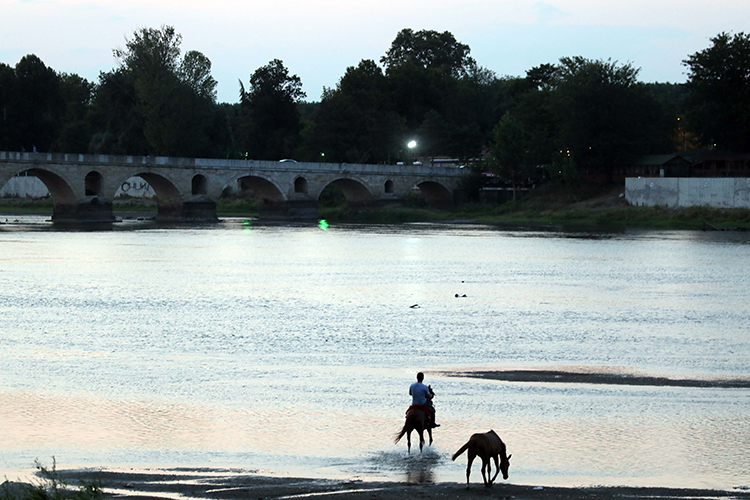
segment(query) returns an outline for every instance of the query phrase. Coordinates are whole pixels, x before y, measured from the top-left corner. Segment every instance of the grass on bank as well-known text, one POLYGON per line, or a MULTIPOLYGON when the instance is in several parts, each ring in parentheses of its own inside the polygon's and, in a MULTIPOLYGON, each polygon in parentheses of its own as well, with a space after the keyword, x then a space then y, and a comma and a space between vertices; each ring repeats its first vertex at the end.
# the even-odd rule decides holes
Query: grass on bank
MULTIPOLYGON (((531 191, 528 196, 520 200, 500 205, 489 211, 480 207, 473 218, 479 221, 490 223, 521 223, 590 225, 616 227, 667 229, 703 229, 705 224, 719 228, 750 228, 750 209, 726 209, 697 206, 680 208, 630 206, 625 199, 623 186, 614 186, 573 190, 560 186, 549 185, 531 191)), ((471 206, 465 214, 471 218, 471 206)))
POLYGON ((377 223, 432 222, 452 222, 456 221, 503 225, 575 225, 622 228, 667 229, 701 229, 713 227, 723 229, 750 229, 750 209, 724 209, 704 207, 692 207, 672 209, 664 207, 644 207, 630 206, 625 199, 623 186, 585 187, 573 190, 561 185, 548 185, 530 191, 524 198, 498 205, 484 204, 466 204, 447 211, 436 210, 417 203, 408 203, 400 207, 388 207, 376 210, 351 210, 343 206, 332 208, 318 209, 321 217, 333 222, 377 223))

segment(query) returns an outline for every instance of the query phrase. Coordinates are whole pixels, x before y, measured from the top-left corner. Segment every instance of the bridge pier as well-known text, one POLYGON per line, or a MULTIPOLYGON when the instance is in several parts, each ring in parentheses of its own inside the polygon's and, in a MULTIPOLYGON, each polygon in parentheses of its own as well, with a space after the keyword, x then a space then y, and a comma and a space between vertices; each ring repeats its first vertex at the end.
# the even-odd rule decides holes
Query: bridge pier
POLYGON ((259 211, 259 218, 263 220, 300 220, 317 220, 318 216, 317 211, 317 201, 312 199, 294 199, 279 203, 272 203, 263 205, 259 211))
POLYGON ((111 222, 115 221, 112 202, 104 200, 96 196, 94 196, 86 202, 75 204, 55 204, 53 207, 53 214, 51 220, 54 222, 111 222))
POLYGON ((181 219, 185 221, 214 221, 218 220, 216 213, 216 202, 204 195, 198 195, 182 203, 181 219))

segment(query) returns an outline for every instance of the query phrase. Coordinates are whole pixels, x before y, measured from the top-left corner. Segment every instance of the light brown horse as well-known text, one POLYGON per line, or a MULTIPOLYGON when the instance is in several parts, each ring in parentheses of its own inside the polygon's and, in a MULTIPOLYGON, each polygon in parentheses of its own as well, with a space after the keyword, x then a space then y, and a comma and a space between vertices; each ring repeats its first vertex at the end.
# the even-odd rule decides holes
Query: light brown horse
POLYGON ((503 474, 503 479, 508 479, 508 475, 509 461, 512 455, 506 455, 506 447, 498 435, 492 429, 488 432, 483 434, 478 433, 471 436, 468 442, 461 447, 452 457, 453 461, 465 451, 468 450, 468 463, 466 472, 467 482, 467 490, 469 487, 469 478, 473 461, 477 455, 482 459, 482 466, 481 470, 485 487, 490 487, 501 470, 503 474), (488 480, 491 473, 490 458, 493 458, 495 463, 496 471, 494 476, 488 480))
POLYGON ((394 443, 398 443, 403 436, 407 435, 407 445, 408 453, 410 453, 411 443, 411 433, 414 429, 418 432, 420 439, 419 445, 421 454, 425 442, 423 432, 427 430, 429 437, 429 446, 433 442, 431 422, 426 413, 419 407, 412 406, 406 411, 405 424, 395 438, 394 443))

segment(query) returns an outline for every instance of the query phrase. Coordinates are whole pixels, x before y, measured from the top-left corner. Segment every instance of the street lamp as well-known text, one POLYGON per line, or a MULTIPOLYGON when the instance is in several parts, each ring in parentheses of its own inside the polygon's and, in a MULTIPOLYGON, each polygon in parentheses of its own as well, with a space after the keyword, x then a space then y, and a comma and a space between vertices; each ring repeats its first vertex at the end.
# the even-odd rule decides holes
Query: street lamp
POLYGON ((416 146, 417 148, 417 144, 416 140, 411 140, 407 143, 407 147, 409 148, 410 156, 409 154, 410 159, 410 163, 414 164, 414 153, 416 146))

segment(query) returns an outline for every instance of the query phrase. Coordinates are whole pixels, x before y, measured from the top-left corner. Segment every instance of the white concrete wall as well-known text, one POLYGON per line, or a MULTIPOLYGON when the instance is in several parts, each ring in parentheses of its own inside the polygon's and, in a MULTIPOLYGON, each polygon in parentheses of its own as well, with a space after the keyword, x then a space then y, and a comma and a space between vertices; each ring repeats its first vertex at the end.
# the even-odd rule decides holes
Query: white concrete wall
POLYGON ((21 176, 17 177, 12 177, 0 190, 0 197, 17 197, 42 198, 50 195, 48 190, 41 180, 32 176, 21 176))
POLYGON ((750 208, 750 179, 746 178, 627 178, 625 188, 626 198, 629 204, 639 206, 660 206, 674 208, 680 207, 703 206, 722 208, 750 208))
MULTIPOLYGON (((43 182, 36 177, 32 176, 18 176, 10 179, 0 190, 0 197, 16 197, 41 198, 49 196, 49 192, 43 182)), ((150 198, 155 196, 153 189, 146 181, 139 177, 131 177, 120 186, 116 192, 115 198, 119 198, 125 195, 136 198, 150 198)))

